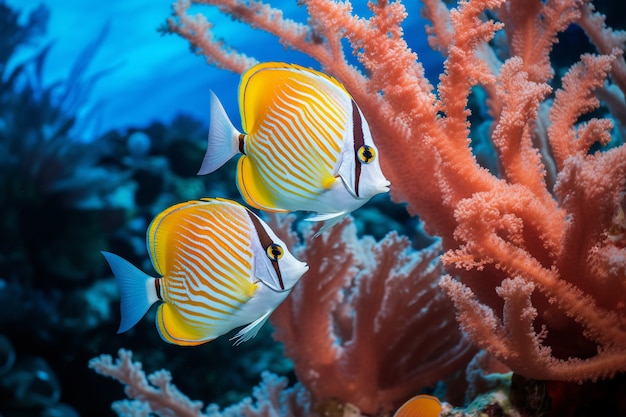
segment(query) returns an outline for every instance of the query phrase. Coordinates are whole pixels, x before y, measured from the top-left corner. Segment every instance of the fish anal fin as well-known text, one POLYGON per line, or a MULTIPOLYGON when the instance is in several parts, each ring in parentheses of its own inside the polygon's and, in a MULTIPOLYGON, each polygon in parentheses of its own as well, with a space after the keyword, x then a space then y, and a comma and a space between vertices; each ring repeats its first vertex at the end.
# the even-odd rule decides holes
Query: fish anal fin
POLYGON ((237 185, 240 192, 243 197, 248 204, 253 207, 259 209, 272 212, 286 212, 276 207, 276 203, 271 198, 267 186, 260 181, 260 174, 255 169, 248 156, 243 156, 239 159, 238 166, 238 174, 237 185))
POLYGON ((193 327, 186 323, 177 311, 173 307, 168 304, 162 304, 157 311, 156 320, 157 328, 160 335, 163 340, 170 343, 182 346, 194 346, 208 342, 218 337, 208 334, 202 334, 201 330, 193 327))

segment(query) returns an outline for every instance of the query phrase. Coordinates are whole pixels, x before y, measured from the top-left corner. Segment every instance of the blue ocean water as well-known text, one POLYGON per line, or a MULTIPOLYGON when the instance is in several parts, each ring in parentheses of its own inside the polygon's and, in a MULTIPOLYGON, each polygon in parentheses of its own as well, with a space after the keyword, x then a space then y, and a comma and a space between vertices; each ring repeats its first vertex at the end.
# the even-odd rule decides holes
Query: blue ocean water
MULTIPOLYGON (((88 2, 73 0, 43 2, 34 0, 13 0, 8 3, 22 10, 24 15, 42 3, 50 9, 50 18, 46 38, 53 43, 44 71, 45 82, 51 83, 68 77, 70 68, 85 47, 105 29, 107 33, 96 51, 87 73, 110 69, 93 88, 85 107, 86 112, 95 107, 98 121, 97 131, 90 133, 96 135, 110 129, 119 129, 131 126, 143 126, 154 120, 169 122, 176 114, 183 112, 201 119, 208 118, 208 90, 237 83, 237 76, 208 66, 202 59, 191 54, 185 42, 173 36, 161 36, 156 30, 168 17, 170 1, 138 1, 88 2)), ((21 51, 22 57, 32 53, 32 49, 21 51)))
MULTIPOLYGON (((119 290, 99 251, 110 249, 154 275, 145 247, 145 229, 154 215, 171 203, 207 196, 237 198, 233 168, 201 178, 195 176, 202 160, 209 117, 209 90, 217 92, 231 119, 238 125, 237 88, 240 76, 208 65, 202 57, 192 54, 186 41, 174 35, 163 36, 158 30, 170 14, 171 0, 115 0, 98 2, 86 0, 0 0, 19 13, 23 24, 30 13, 42 4, 50 11, 44 35, 20 46, 8 65, 12 69, 51 45, 40 72, 45 87, 97 78, 73 109, 70 132, 45 123, 47 117, 54 121, 55 109, 34 93, 0 90, 0 211, 4 224, 0 238, 0 416, 112 416, 111 403, 125 397, 120 384, 97 375, 86 366, 90 358, 104 353, 113 355, 121 347, 132 349, 148 373, 164 367, 172 371, 176 385, 191 398, 226 406, 242 399, 259 380, 264 369, 295 379, 290 364, 266 325, 255 339, 234 348, 227 337, 191 349, 165 344, 158 336, 151 316, 124 334, 116 334, 119 323, 119 290), (71 72, 91 48, 88 66, 75 75, 71 72), (179 115, 192 116, 200 125, 174 123, 179 115), (5 121, 16 119, 24 124, 5 121)), ((262 61, 285 61, 320 69, 309 57, 282 47, 272 35, 250 29, 209 7, 195 8, 215 24, 216 37, 262 61)), ((354 216, 377 238, 394 228, 415 241, 417 218, 410 218, 403 206, 379 200, 369 203, 354 216)), ((405 1, 409 15, 404 24, 406 39, 418 56, 434 86, 442 66, 442 57, 428 47, 419 2, 405 1)), ((552 60, 565 68, 586 42, 580 30, 566 31, 552 60)), ((307 14, 297 1, 273 1, 289 18, 305 23, 307 14)), ((472 96, 473 118, 488 119, 480 93, 472 96)), ((354 0, 357 15, 368 15, 364 1, 354 0)), ((623 23, 623 13, 609 13, 609 24, 623 23)), ((491 146, 485 159, 495 160, 491 146)), ((593 3, 619 4, 611 1, 593 3)))
MULTIPOLYGON (((81 0, 6 0, 8 4, 22 11, 22 18, 41 3, 50 9, 50 17, 47 34, 42 43, 53 42, 44 70, 44 81, 51 83, 68 77, 71 66, 84 49, 105 30, 106 34, 96 51, 86 75, 104 70, 109 70, 95 85, 83 110, 94 117, 93 130, 81 133, 87 138, 101 134, 110 129, 122 129, 132 126, 144 126, 155 120, 167 123, 180 113, 188 114, 200 120, 208 121, 209 103, 208 90, 213 89, 224 104, 229 114, 236 116, 238 75, 208 65, 203 58, 192 54, 186 41, 174 35, 162 36, 157 29, 163 24, 170 13, 171 0, 142 0, 99 2, 88 2, 81 0)), ((198 7, 196 11, 201 12, 214 22, 216 36, 230 45, 263 61, 273 60, 291 62, 319 68, 309 57, 281 46, 273 36, 249 28, 222 15, 211 7, 198 7)), ((419 4, 408 5, 410 14, 405 23, 408 38, 435 82, 441 65, 441 57, 428 47, 423 31, 424 22, 419 15, 419 4)), ((279 2, 285 16, 302 22, 306 21, 306 11, 295 2, 279 2)), ((35 52, 36 48, 22 49, 16 58, 25 57, 35 52)), ((363 15, 368 13, 363 3, 355 4, 355 10, 363 15)))
MULTIPOLYGON (((96 82, 85 89, 67 119, 57 116, 55 105, 42 100, 42 91, 10 91, 11 83, 3 77, 0 92, 0 215, 4 224, 0 234, 0 417, 17 416, 43 417, 112 416, 111 403, 125 397, 122 386, 87 369, 88 360, 100 354, 115 354, 120 347, 132 349, 148 373, 163 368, 171 370, 176 385, 191 398, 226 406, 247 397, 265 369, 295 380, 292 367, 266 325, 255 339, 234 348, 227 337, 191 349, 165 344, 156 333, 153 311, 128 333, 116 334, 120 319, 118 288, 99 251, 113 251, 154 275, 145 247, 145 228, 157 212, 176 202, 208 196, 238 198, 232 165, 209 177, 196 177, 203 156, 209 117, 209 90, 217 92, 231 119, 238 125, 237 90, 239 76, 206 64, 204 58, 191 53, 186 41, 174 35, 163 36, 158 30, 169 16, 171 0, 0 0, 0 7, 6 4, 20 14, 22 24, 40 4, 50 12, 44 34, 19 47, 8 64, 13 69, 51 45, 40 72, 44 88, 62 84, 77 85, 96 76, 96 82), (199 123, 174 123, 180 114, 193 117, 199 123), (74 74, 73 69, 88 55, 87 66, 74 74)), ((215 24, 216 37, 261 61, 285 61, 320 69, 310 58, 280 45, 272 35, 250 29, 209 7, 195 8, 215 24)), ((392 228, 416 241, 418 218, 410 218, 403 206, 378 199, 355 213, 356 222, 378 238, 392 228)), ((428 47, 420 13, 420 1, 404 1, 409 15, 403 26, 408 43, 417 53, 433 86, 441 72, 442 57, 428 47)), ((579 29, 566 30, 550 58, 558 75, 585 51, 593 50, 579 29)), ((609 26, 624 27, 623 1, 598 0, 593 3, 607 13, 609 26)), ((306 13, 297 0, 273 1, 289 18, 305 23, 306 13)), ((483 97, 478 90, 470 98, 473 125, 478 126, 488 118, 483 97)), ((493 148, 488 146, 478 160, 494 171, 498 169, 493 148)), ((365 1, 353 0, 356 14, 367 16, 365 1)))
MULTIPOLYGON (((0 238, 0 416, 112 416, 111 403, 125 397, 119 384, 97 375, 87 367, 88 360, 103 353, 114 354, 121 347, 133 349, 149 372, 165 367, 172 371, 177 386, 191 398, 226 405, 239 401, 259 381, 261 371, 268 370, 293 378, 291 366, 266 326, 255 339, 235 349, 226 337, 191 350, 165 344, 158 336, 152 316, 124 334, 116 334, 119 318, 118 288, 99 251, 111 250, 129 259, 148 273, 155 274, 145 251, 145 228, 157 212, 176 202, 208 196, 238 198, 232 168, 203 179, 195 176, 203 157, 209 118, 209 90, 218 94, 231 119, 238 125, 237 90, 240 76, 208 65, 203 58, 192 54, 186 41, 174 35, 163 36, 158 30, 171 13, 169 0, 137 0, 98 2, 79 0, 0 0, 3 18, 18 13, 20 25, 27 26, 30 14, 43 5, 49 14, 42 33, 20 42, 0 71, 0 210, 5 223, 0 238), (70 86, 77 101, 59 99, 70 86), (181 114, 198 122, 176 122, 181 114)), ((216 37, 262 61, 285 61, 320 69, 309 57, 281 46, 273 36, 249 28, 207 7, 197 9, 215 23, 216 37)), ((417 50, 434 83, 441 68, 441 57, 427 47, 418 5, 412 4, 405 27, 412 46, 417 50)), ((305 10, 294 2, 276 2, 290 19, 306 22, 305 10)), ((15 28, 0 22, 1 46, 10 45, 15 28)), ((379 221, 377 208, 363 216, 371 225, 388 223, 379 221)), ((390 208, 400 218, 409 218, 402 207, 390 208)), ((356 12, 367 15, 364 3, 358 3, 356 12)))

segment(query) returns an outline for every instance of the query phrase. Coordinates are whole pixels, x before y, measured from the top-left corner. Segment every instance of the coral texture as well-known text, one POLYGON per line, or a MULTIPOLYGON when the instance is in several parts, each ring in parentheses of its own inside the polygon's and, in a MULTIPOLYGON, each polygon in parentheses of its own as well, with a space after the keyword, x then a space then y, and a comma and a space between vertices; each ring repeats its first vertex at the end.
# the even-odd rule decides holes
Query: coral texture
POLYGON ((352 404, 365 414, 394 410, 423 387, 431 386, 465 367, 476 351, 459 330, 454 318, 452 304, 438 285, 443 269, 438 259, 441 249, 438 242, 419 252, 411 249, 409 240, 393 232, 378 242, 369 236, 358 239, 353 222, 348 218, 317 238, 313 238, 315 228, 307 227, 300 242, 290 228, 292 218, 281 220, 275 216, 273 226, 310 266, 309 272, 273 315, 271 321, 275 329, 275 338, 284 343, 286 355, 292 359, 298 380, 309 390, 317 401, 335 399, 352 404))
POLYGON ((310 402, 308 392, 300 386, 287 389, 287 380, 267 372, 263 372, 261 384, 253 390, 254 401, 250 398, 244 399, 241 403, 229 407, 221 413, 218 406, 211 404, 202 412, 203 402, 193 401, 179 391, 172 381, 171 374, 165 370, 157 371, 146 376, 141 363, 132 361, 132 352, 121 348, 115 361, 110 355, 102 355, 90 361, 89 366, 99 374, 113 378, 125 385, 125 392, 129 399, 115 402, 112 407, 118 415, 128 417, 145 417, 156 414, 162 417, 251 417, 308 416, 310 402))
MULTIPOLYGON (((358 239, 355 226, 350 216, 317 238, 312 238, 317 229, 310 226, 303 229, 302 242, 291 228, 295 216, 282 217, 272 216, 272 227, 295 251, 299 258, 309 261, 310 269, 302 282, 272 316, 271 321, 275 329, 275 338, 284 343, 286 355, 293 360, 296 374, 301 384, 286 390, 286 380, 264 374, 262 384, 252 393, 257 401, 255 405, 249 400, 224 410, 224 416, 237 415, 313 415, 312 410, 333 410, 350 407, 357 412, 369 415, 392 411, 417 392, 464 369, 476 350, 457 328, 452 304, 438 284, 443 270, 438 258, 441 251, 439 242, 419 252, 411 248, 409 240, 393 232, 377 243, 371 236, 358 239)), ((166 371, 156 372, 146 377, 139 362, 133 362, 130 351, 120 350, 116 362, 107 354, 91 361, 90 366, 99 373, 113 378, 126 385, 126 394, 132 400, 114 403, 113 409, 120 415, 156 413, 162 416, 180 416, 200 415, 202 403, 190 401, 171 384, 171 374, 166 371)), ((222 415, 214 405, 207 409, 208 415, 222 415)))
POLYGON ((420 215, 429 233, 442 237, 445 269, 451 274, 441 284, 455 303, 461 325, 473 341, 496 356, 511 369, 529 378, 579 381, 608 377, 626 370, 626 256, 623 213, 626 182, 626 146, 611 139, 612 120, 593 118, 583 122, 578 119, 600 106, 594 92, 602 93, 615 118, 624 107, 625 76, 624 49, 625 34, 607 28, 588 0, 464 0, 450 11, 438 0, 424 1, 425 10, 432 23, 430 44, 445 55, 445 67, 436 90, 425 77, 423 68, 405 40, 401 25, 407 13, 400 1, 370 3, 370 17, 355 16, 350 3, 325 0, 303 0, 310 17, 307 24, 289 21, 278 10, 258 1, 222 0, 178 0, 168 28, 188 39, 209 62, 240 73, 255 61, 215 40, 211 33, 212 24, 200 15, 188 15, 191 4, 215 5, 223 13, 277 36, 283 44, 308 54, 347 86, 369 121, 380 152, 384 172, 391 181, 394 200, 407 202, 409 213, 420 215), (468 98, 478 85, 487 93, 486 105, 492 118, 488 135, 497 152, 497 174, 480 166, 471 150, 468 98), (558 35, 573 23, 583 29, 599 53, 585 55, 568 70, 556 92, 550 85, 555 73, 549 57, 558 35), (348 63, 342 48, 342 39, 347 39, 368 76, 348 63), (611 145, 599 151, 598 145, 611 145))

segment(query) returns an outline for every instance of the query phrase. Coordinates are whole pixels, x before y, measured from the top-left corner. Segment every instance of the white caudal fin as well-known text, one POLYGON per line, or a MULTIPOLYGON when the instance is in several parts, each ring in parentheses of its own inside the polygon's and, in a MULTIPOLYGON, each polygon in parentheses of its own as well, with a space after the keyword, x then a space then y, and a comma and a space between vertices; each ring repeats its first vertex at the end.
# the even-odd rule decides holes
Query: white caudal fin
POLYGON ((102 251, 102 253, 109 265, 118 283, 120 294, 121 321, 118 333, 124 332, 130 329, 143 317, 153 303, 154 304, 158 299, 154 283, 156 279, 146 274, 124 259, 117 255, 108 252, 102 251))
POLYGON ((215 94, 211 90, 210 95, 211 96, 210 125, 207 146, 207 150, 200 169, 197 175, 203 175, 208 174, 218 169, 239 152, 239 137, 240 133, 233 125, 229 119, 221 103, 215 94))

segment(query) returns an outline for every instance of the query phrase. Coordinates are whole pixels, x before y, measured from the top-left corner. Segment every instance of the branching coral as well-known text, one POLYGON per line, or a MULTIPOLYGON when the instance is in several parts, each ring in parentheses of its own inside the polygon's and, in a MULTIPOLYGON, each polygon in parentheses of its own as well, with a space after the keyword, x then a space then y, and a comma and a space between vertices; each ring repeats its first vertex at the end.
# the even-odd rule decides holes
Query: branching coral
POLYGON ((303 232, 303 239, 300 243, 290 229, 291 220, 281 221, 275 218, 274 227, 310 266, 310 270, 290 296, 277 310, 270 320, 275 328, 275 338, 284 343, 286 353, 293 361, 298 380, 307 387, 317 401, 335 398, 354 405, 367 414, 393 410, 422 388, 430 386, 463 368, 475 351, 457 329, 450 302, 437 284, 443 271, 438 259, 440 248, 438 243, 419 252, 411 249, 409 240, 392 233, 377 243, 371 237, 357 238, 355 226, 348 219, 314 240, 314 230, 309 227, 303 232))
POLYGON ((90 361, 89 366, 101 375, 108 376, 117 380, 125 385, 125 391, 130 400, 125 400, 114 403, 113 408, 120 416, 131 417, 145 417, 156 414, 162 417, 272 417, 285 416, 304 417, 310 415, 308 393, 300 386, 286 389, 287 380, 266 372, 262 375, 262 382, 253 391, 254 402, 251 397, 221 412, 216 405, 210 405, 202 412, 203 404, 199 401, 193 401, 180 392, 172 382, 172 376, 168 371, 160 370, 146 376, 141 363, 132 361, 132 352, 122 349, 115 360, 109 355, 102 355, 90 361))
POLYGON ((278 36, 284 44, 307 53, 346 85, 367 116, 381 154, 383 170, 392 183, 392 195, 424 220, 428 232, 442 237, 446 269, 459 277, 445 279, 442 284, 459 309, 459 320, 474 342, 490 351, 515 371, 537 379, 581 380, 607 377, 626 370, 625 286, 626 250, 618 237, 626 189, 626 147, 619 143, 608 151, 592 151, 591 144, 607 144, 612 124, 600 118, 581 123, 578 118, 599 106, 592 93, 610 77, 617 89, 603 88, 613 100, 612 110, 624 107, 624 34, 605 27, 603 19, 594 12, 590 0, 466 0, 450 11, 438 0, 425 1, 426 10, 432 21, 431 43, 446 55, 445 68, 436 91, 426 80, 422 66, 404 38, 401 23, 407 14, 401 2, 370 3, 370 18, 354 16, 350 3, 325 0, 304 0, 310 17, 308 25, 286 20, 279 11, 259 1, 215 0, 179 0, 169 24, 170 30, 187 38, 211 62, 239 73, 253 61, 236 51, 226 50, 210 36, 211 22, 187 14, 191 4, 216 4, 220 11, 278 36), (489 94, 487 105, 492 116, 491 139, 497 151, 501 175, 497 176, 478 165, 470 147, 468 96, 479 85, 489 94), (601 55, 587 56, 571 68, 552 102, 549 98, 554 73, 549 56, 559 33, 572 24, 581 25, 601 55), (368 76, 348 64, 342 50, 342 38, 347 38, 368 76), (506 35, 507 51, 496 53, 490 45, 496 31, 506 35), (545 164, 554 161, 554 188, 545 179, 545 164), (548 119, 538 113, 540 109, 548 109, 548 119), (499 20, 484 18, 487 12, 499 20))

